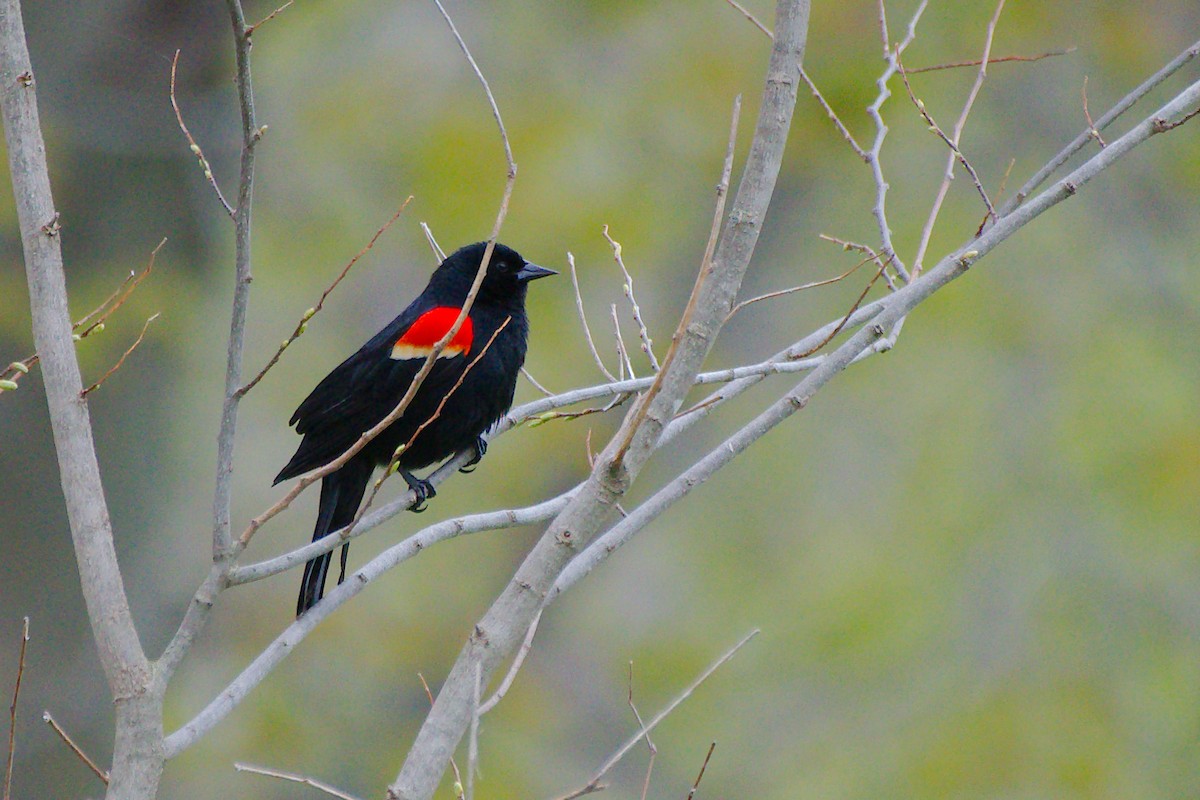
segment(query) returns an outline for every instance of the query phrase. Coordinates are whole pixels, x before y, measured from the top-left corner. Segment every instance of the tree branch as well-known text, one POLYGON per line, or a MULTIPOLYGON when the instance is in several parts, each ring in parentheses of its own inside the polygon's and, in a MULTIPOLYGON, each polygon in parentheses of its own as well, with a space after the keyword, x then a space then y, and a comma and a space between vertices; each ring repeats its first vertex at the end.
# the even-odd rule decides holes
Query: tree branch
POLYGON ((153 672, 137 637, 113 543, 112 530, 97 461, 89 414, 74 346, 60 243, 61 237, 48 174, 45 145, 40 129, 33 75, 18 0, 0 0, 0 99, 29 290, 35 348, 40 358, 60 475, 85 604, 101 661, 115 705, 117 724, 110 791, 115 794, 156 786, 161 772, 161 699, 148 692, 153 672))
MULTIPOLYGON (((626 432, 621 430, 601 456, 586 483, 549 527, 508 586, 475 629, 454 666, 387 797, 413 800, 429 798, 439 781, 453 750, 470 724, 476 669, 487 684, 501 662, 517 648, 562 567, 597 534, 618 500, 648 458, 692 383, 732 304, 753 251, 779 169, 795 102, 808 18, 808 0, 781 0, 777 9, 776 31, 758 124, 741 184, 693 319, 678 348, 678 355, 658 373, 663 389, 650 402, 619 465, 614 459, 626 432)), ((641 414, 634 407, 626 423, 641 414)))

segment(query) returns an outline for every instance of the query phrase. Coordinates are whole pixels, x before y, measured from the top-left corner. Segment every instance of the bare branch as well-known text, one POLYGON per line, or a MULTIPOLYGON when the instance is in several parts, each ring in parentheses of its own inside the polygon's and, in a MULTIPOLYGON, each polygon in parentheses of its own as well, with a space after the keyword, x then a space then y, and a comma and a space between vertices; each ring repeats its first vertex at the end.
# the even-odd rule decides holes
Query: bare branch
MULTIPOLYGON (((98 465, 87 401, 79 396, 83 386, 72 333, 58 225, 47 168, 46 149, 39 122, 35 86, 18 0, 0 0, 0 103, 28 285, 34 342, 43 370, 43 382, 81 587, 98 653, 114 704, 117 725, 138 726, 143 720, 161 714, 161 698, 147 691, 152 679, 152 669, 141 646, 129 607, 115 550, 110 519, 98 465)), ((121 791, 157 786, 162 761, 155 762, 154 745, 132 736, 116 736, 112 765, 121 791)))
POLYGON ((709 762, 716 746, 716 741, 712 742, 700 769, 699 773, 687 796, 687 800, 693 800, 699 785, 704 775, 709 762))
POLYGON ((419 223, 422 230, 438 264, 442 263, 446 259, 446 255, 436 240, 429 225, 423 221, 419 223))
MULTIPOLYGON (((1045 52, 1031 56, 1021 56, 1015 55, 991 58, 987 60, 988 65, 1001 63, 1018 62, 1028 63, 1035 62, 1048 58, 1069 55, 1078 49, 1073 46, 1064 49, 1045 52)), ((968 67, 977 67, 984 63, 980 58, 972 60, 961 61, 907 69, 909 75, 968 67)))
POLYGON ((583 787, 563 796, 558 800, 571 800, 592 792, 598 788, 599 782, 636 744, 682 703, 692 695, 713 673, 727 662, 760 631, 756 628, 711 665, 679 695, 657 714, 632 737, 622 744, 597 770, 583 787))
MULTIPOLYGON (((1161 69, 1138 86, 1114 105, 1110 110, 1095 122, 1094 129, 1099 132, 1104 130, 1136 104, 1139 100, 1200 55, 1200 40, 1184 50, 1161 69)), ((997 211, 1002 217, 1011 213, 1076 153, 1094 139, 1090 128, 1080 134, 1033 175, 1018 191, 1015 196, 997 211)))
POLYGON ((638 329, 642 344, 641 348, 648 358, 654 372, 658 372, 660 368, 659 363, 653 351, 653 344, 642 316, 640 307, 636 299, 633 279, 623 260, 621 244, 613 239, 609 233, 608 225, 604 225, 602 230, 604 238, 608 241, 613 251, 614 260, 624 276, 623 291, 630 304, 633 319, 638 329))
POLYGON ((323 309, 324 303, 360 258, 372 249, 376 242, 402 214, 413 198, 410 194, 392 217, 380 227, 364 247, 354 255, 333 281, 323 292, 315 306, 306 310, 290 335, 282 341, 276 352, 255 377, 236 391, 239 397, 244 395, 252 389, 280 359, 284 351, 298 338, 305 333, 309 321, 323 309))
MULTIPOLYGON (((713 268, 713 261, 721 230, 735 147, 742 99, 740 93, 734 99, 726 154, 721 176, 716 192, 716 206, 705 252, 687 305, 682 314, 663 363, 666 367, 670 366, 685 339, 702 297, 702 290, 713 268)), ((613 467, 620 467, 652 404, 664 385, 666 374, 666 369, 659 371, 658 377, 632 410, 622 429, 623 434, 613 459, 613 467)), ((791 104, 794 109, 794 90, 791 104)), ((798 72, 800 58, 795 65, 798 72)), ((790 107, 787 122, 790 124, 790 107)), ((769 196, 764 203, 764 209, 769 200, 769 196)))
POLYGON ((256 146, 261 137, 256 121, 250 62, 251 41, 240 0, 227 0, 234 37, 236 64, 235 82, 238 89, 242 142, 237 201, 234 214, 235 234, 235 276, 227 354, 224 396, 217 440, 216 476, 214 484, 212 546, 214 563, 233 558, 234 548, 230 530, 233 460, 239 404, 246 323, 252 277, 251 254, 252 201, 256 146))
POLYGON ((896 52, 896 61, 910 97, 928 124, 943 140, 951 151, 947 158, 942 180, 923 229, 916 256, 913 261, 913 276, 919 275, 923 267, 923 262, 934 227, 950 185, 954 178, 954 165, 957 158, 970 175, 986 206, 991 219, 996 220, 996 211, 974 169, 960 150, 962 132, 987 74, 987 70, 996 27, 1006 0, 998 0, 995 10, 987 26, 983 52, 974 81, 950 136, 946 135, 927 112, 924 103, 916 98, 900 61, 900 53, 896 52))
POLYGON ((530 373, 528 369, 523 366, 520 369, 520 373, 542 394, 547 397, 552 397, 556 394, 542 384, 530 373))
POLYGON ((264 18, 258 22, 247 27, 246 36, 252 36, 255 31, 260 27, 275 18, 288 8, 294 4, 295 0, 288 0, 283 5, 277 8, 264 18))
POLYGON ((885 255, 893 257, 896 269, 906 284, 910 279, 908 271, 896 253, 886 212, 886 197, 889 186, 884 176, 881 161, 882 148, 889 130, 882 117, 881 107, 892 94, 887 84, 899 70, 898 55, 902 53, 915 38, 916 26, 927 6, 929 0, 922 0, 910 19, 904 39, 893 48, 888 37, 886 13, 883 0, 879 0, 879 16, 883 55, 886 67, 876 82, 878 94, 867 110, 875 125, 876 133, 871 149, 867 152, 868 164, 871 168, 876 188, 875 201, 872 211, 878 227, 885 255))
POLYGON ((834 284, 848 277, 864 265, 875 260, 875 254, 871 253, 848 270, 835 277, 784 289, 766 293, 737 303, 726 316, 725 322, 729 321, 737 312, 748 306, 765 300, 777 298, 810 289, 834 284))
POLYGON ((355 796, 317 779, 295 773, 240 762, 236 762, 234 766, 235 770, 302 784, 316 789, 327 795, 344 800, 359 800, 355 796))
POLYGON ((619 367, 619 374, 622 379, 626 377, 632 378, 636 377, 623 337, 618 316, 616 304, 610 304, 610 309, 619 367))
POLYGON ((109 773, 100 768, 73 740, 59 724, 54 720, 49 711, 43 711, 43 719, 84 764, 96 775, 99 780, 107 786, 111 782, 109 773))
POLYGON ((235 212, 232 206, 228 203, 215 179, 212 169, 200 146, 195 140, 183 119, 176 97, 176 77, 178 61, 181 51, 177 49, 172 60, 170 78, 170 102, 175 114, 178 125, 188 142, 190 150, 197 158, 206 180, 213 189, 219 201, 229 216, 234 219, 235 212))
MULTIPOLYGON (((152 271, 157 254, 168 240, 164 238, 152 251, 147 265, 139 274, 131 271, 117 288, 99 305, 72 325, 72 339, 77 342, 104 331, 106 320, 121 307, 137 287, 152 271), (87 324, 97 317, 93 323, 87 324), (78 330, 86 325, 82 331, 78 330)), ((9 380, 14 384, 40 360, 38 354, 34 353, 22 360, 10 363, 0 374, 0 379, 9 380)), ((1 389, 12 390, 16 386, 5 386, 1 389)))
POLYGON ((81 397, 85 396, 98 388, 113 374, 120 369, 130 354, 140 345, 143 340, 149 325, 159 317, 160 313, 155 313, 145 321, 140 333, 135 340, 124 352, 113 366, 97 381, 81 392, 81 397))
POLYGON ((573 253, 567 252, 567 258, 575 295, 576 307, 589 349, 600 372, 612 382, 618 379, 606 368, 597 350, 585 313, 573 253))
POLYGON ((27 645, 29 641, 29 631, 30 621, 27 615, 23 620, 23 626, 19 650, 17 670, 12 699, 10 706, 10 730, 8 740, 4 790, 3 796, 4 800, 10 800, 15 750, 16 714, 24 670, 27 645))
POLYGON ((482 716, 494 708, 503 698, 514 681, 526 657, 531 649, 541 617, 540 609, 532 623, 512 663, 508 672, 493 695, 484 702, 479 704, 477 716, 482 716))

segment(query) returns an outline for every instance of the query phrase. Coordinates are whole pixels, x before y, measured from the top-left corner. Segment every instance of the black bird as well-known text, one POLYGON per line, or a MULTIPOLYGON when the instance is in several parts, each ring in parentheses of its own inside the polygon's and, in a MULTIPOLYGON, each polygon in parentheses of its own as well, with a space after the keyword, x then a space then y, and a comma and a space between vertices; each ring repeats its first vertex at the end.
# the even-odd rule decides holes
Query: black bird
MULTIPOLYGON (((411 473, 471 448, 476 455, 467 467, 478 462, 487 448, 482 436, 510 407, 527 347, 528 321, 524 307, 528 282, 557 272, 528 262, 513 249, 496 243, 479 292, 460 330, 443 350, 405 412, 345 464, 323 478, 313 541, 342 529, 353 521, 375 467, 390 463, 397 448, 407 444, 398 458, 399 472, 417 495, 416 512, 436 493, 432 485, 411 473)), ((447 333, 459 315, 485 252, 484 241, 460 248, 441 263, 420 295, 394 320, 324 378, 294 412, 289 423, 304 437, 296 453, 275 478, 275 483, 310 472, 336 459, 396 407, 436 343, 447 333)), ((322 598, 331 552, 307 562, 297 605, 298 617, 322 598)), ((341 562, 344 576, 348 543, 343 546, 341 562)))

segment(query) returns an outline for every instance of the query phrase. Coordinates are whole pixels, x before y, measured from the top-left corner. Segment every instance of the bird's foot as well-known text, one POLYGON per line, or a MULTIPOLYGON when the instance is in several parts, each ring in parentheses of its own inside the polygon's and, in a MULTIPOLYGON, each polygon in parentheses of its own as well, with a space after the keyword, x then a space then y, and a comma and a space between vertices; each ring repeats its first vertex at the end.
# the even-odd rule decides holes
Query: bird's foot
POLYGON ((436 495, 436 491, 433 485, 427 480, 418 478, 408 471, 400 470, 401 475, 416 496, 416 500, 409 509, 415 513, 420 513, 426 510, 426 501, 436 495))
POLYGON ((459 473, 468 474, 474 471, 475 467, 486 453, 488 445, 487 441, 481 436, 478 436, 474 445, 474 456, 460 468, 459 473))

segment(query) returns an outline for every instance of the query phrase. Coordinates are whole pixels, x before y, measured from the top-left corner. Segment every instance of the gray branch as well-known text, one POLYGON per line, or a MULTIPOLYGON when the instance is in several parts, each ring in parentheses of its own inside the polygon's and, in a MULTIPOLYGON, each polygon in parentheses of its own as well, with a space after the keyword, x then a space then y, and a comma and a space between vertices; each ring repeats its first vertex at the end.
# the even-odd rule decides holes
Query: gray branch
POLYGON ((115 705, 117 729, 108 798, 121 798, 152 795, 161 774, 161 698, 149 692, 153 671, 141 647, 128 603, 113 542, 112 531, 95 451, 92 430, 73 339, 60 243, 61 227, 53 202, 36 101, 35 82, 18 0, 1 0, 0 5, 0 99, 30 296, 33 336, 40 359, 61 480, 82 589, 97 648, 115 705))

